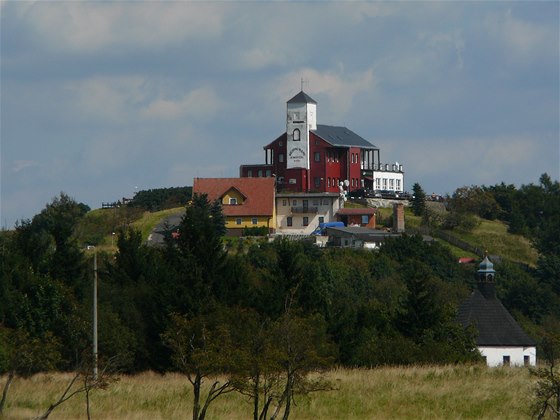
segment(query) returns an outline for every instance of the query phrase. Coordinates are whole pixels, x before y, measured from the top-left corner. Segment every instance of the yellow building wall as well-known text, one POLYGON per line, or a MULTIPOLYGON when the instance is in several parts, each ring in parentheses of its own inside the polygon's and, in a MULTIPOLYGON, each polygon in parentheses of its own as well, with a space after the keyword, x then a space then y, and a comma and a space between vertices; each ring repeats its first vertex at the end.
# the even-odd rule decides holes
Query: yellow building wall
POLYGON ((244 202, 244 198, 237 190, 233 189, 231 189, 223 196, 222 200, 222 204, 225 205, 230 205, 230 198, 235 198, 237 201, 237 205, 239 205, 243 203, 244 202))
POLYGON ((264 216, 257 217, 257 224, 253 224, 252 221, 253 217, 249 216, 227 216, 226 219, 226 228, 231 229, 238 229, 256 227, 275 227, 272 223, 272 218, 264 216), (237 218, 241 219, 241 224, 237 224, 237 218))

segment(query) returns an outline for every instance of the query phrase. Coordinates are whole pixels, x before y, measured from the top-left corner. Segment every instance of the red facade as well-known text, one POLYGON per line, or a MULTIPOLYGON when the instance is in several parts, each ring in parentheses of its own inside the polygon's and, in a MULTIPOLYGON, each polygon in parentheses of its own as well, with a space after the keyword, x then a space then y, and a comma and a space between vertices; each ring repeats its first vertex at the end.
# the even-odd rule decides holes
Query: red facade
POLYGON ((301 168, 287 169, 286 158, 286 134, 284 134, 265 147, 266 164, 262 165, 242 165, 240 169, 240 177, 276 176, 278 191, 305 192, 339 192, 339 183, 348 180, 347 191, 363 188, 360 163, 361 147, 334 147, 311 131, 309 145, 309 170, 301 168))

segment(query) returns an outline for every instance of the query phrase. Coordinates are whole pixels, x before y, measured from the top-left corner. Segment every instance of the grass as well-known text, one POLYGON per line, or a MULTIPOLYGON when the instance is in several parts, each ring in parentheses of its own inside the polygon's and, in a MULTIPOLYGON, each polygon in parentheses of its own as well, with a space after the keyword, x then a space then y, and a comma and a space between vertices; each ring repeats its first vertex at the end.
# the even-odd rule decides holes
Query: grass
POLYGON ((185 207, 179 207, 177 208, 169 209, 156 212, 144 212, 140 218, 135 221, 132 225, 141 232, 143 241, 146 241, 149 235, 159 222, 164 218, 172 215, 179 214, 185 211, 185 207))
MULTIPOLYGON (((316 393, 306 397, 297 397, 292 412, 293 419, 422 419, 485 418, 516 419, 528 417, 533 382, 526 368, 488 368, 483 365, 467 366, 387 367, 372 369, 335 369, 327 372, 326 376, 334 386, 335 390, 316 393)), ((124 377, 104 391, 94 391, 91 397, 92 417, 98 419, 148 419, 189 418, 192 410, 192 391, 185 377, 177 374, 160 375, 150 372, 124 377)), ((7 419, 18 419, 29 418, 40 414, 59 396, 70 378, 70 374, 57 373, 36 375, 28 379, 18 379, 11 388, 5 413, 7 419)), ((251 404, 245 397, 232 393, 219 398, 209 407, 208 418, 231 419, 251 419, 251 404)), ((57 419, 85 418, 85 399, 83 395, 79 395, 63 404, 53 412, 52 418, 57 419)))

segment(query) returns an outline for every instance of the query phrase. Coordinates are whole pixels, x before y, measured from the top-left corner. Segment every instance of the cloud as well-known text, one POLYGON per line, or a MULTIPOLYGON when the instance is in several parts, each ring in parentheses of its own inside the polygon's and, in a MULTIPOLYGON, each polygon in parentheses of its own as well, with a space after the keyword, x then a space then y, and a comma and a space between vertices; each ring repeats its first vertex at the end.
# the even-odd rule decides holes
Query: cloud
POLYGON ((558 47, 558 21, 556 18, 554 26, 541 21, 534 22, 520 18, 514 15, 511 8, 500 14, 496 13, 488 15, 484 22, 484 28, 495 42, 498 42, 510 59, 520 63, 525 62, 538 56, 549 53, 551 44, 558 47))
POLYGON ((208 88, 200 88, 192 91, 177 100, 160 98, 153 101, 146 107, 142 111, 142 115, 149 118, 160 119, 175 119, 185 117, 207 120, 213 117, 218 111, 224 107, 224 103, 212 89, 208 88))
MULTIPOLYGON (((540 153, 546 149, 546 145, 537 143, 532 136, 510 135, 511 136, 449 138, 429 139, 410 141, 385 141, 385 143, 393 145, 393 149, 400 143, 402 150, 392 150, 394 155, 399 154, 401 159, 405 166, 405 172, 413 174, 421 174, 422 178, 446 177, 462 179, 464 183, 478 185, 491 185, 504 181, 515 179, 522 173, 527 170, 527 162, 536 162, 540 153)), ((439 180, 439 184, 445 184, 445 180, 439 180)), ((539 170, 545 170, 542 165, 539 170)))
POLYGON ((144 49, 179 44, 187 40, 213 39, 221 34, 224 17, 230 7, 223 3, 181 2, 98 2, 76 1, 74 2, 35 2, 31 8, 25 2, 19 7, 26 9, 24 21, 35 32, 36 40, 54 51, 63 51, 90 52, 108 48, 144 49))
POLYGON ((32 160, 17 160, 13 162, 12 168, 12 172, 16 173, 25 170, 25 169, 39 166, 41 165, 37 162, 32 160))
MULTIPOLYGON (((284 102, 296 93, 294 87, 299 86, 301 78, 303 78, 305 85, 303 90, 311 96, 316 95, 325 95, 328 99, 328 104, 320 108, 328 111, 329 114, 339 116, 347 114, 352 107, 354 96, 362 94, 370 93, 376 84, 373 69, 368 69, 362 72, 353 72, 349 73, 345 72, 344 66, 341 63, 336 70, 321 71, 310 68, 305 68, 287 74, 282 77, 275 95, 284 102)), ((318 108, 318 113, 322 112, 318 108)))
POLYGON ((68 82, 63 88, 70 97, 72 114, 79 120, 88 120, 92 119, 123 123, 128 122, 135 109, 146 100, 146 82, 144 78, 135 76, 111 77, 95 76, 88 79, 68 82))

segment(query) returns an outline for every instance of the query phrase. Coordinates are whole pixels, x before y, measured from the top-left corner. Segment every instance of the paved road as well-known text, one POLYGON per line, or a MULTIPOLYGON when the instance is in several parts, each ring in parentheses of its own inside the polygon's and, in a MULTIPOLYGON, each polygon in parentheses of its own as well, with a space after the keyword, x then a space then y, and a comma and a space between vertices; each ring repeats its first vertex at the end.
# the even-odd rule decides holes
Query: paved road
POLYGON ((184 215, 184 211, 182 212, 168 216, 161 220, 159 224, 155 226, 151 233, 148 237, 147 244, 153 246, 162 245, 164 242, 164 238, 165 232, 174 230, 180 223, 181 219, 184 215))

